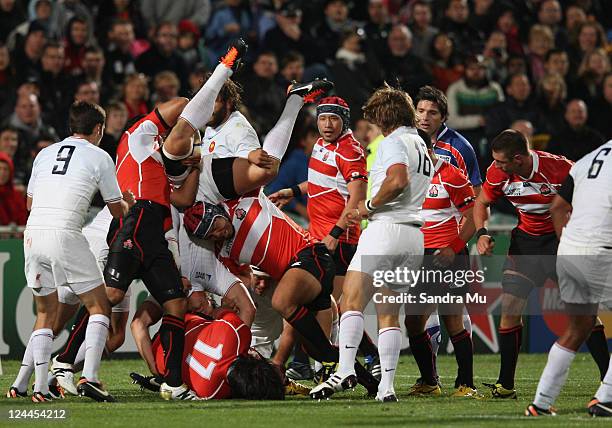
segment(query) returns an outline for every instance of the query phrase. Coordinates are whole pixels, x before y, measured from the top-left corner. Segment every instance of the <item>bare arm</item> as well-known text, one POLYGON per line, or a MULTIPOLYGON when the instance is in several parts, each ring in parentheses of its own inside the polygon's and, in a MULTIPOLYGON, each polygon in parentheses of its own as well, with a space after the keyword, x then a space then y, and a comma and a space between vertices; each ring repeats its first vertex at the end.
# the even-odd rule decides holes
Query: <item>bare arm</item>
POLYGON ((127 202, 123 200, 122 200, 118 202, 109 203, 105 204, 108 206, 110 212, 114 219, 115 218, 120 218, 124 217, 127 213, 129 209, 129 206, 127 202))
POLYGON ((31 211, 32 205, 33 200, 31 196, 27 196, 26 202, 26 206, 28 211, 31 211))
POLYGON ((200 171, 199 167, 194 167, 191 171, 182 186, 171 193, 170 200, 173 205, 178 208, 184 208, 191 207, 195 202, 199 184, 199 179, 200 171))
MULTIPOLYGON (((294 195, 295 196, 292 188, 285 188, 280 190, 269 195, 268 197, 278 208, 282 208, 293 199, 294 195)), ((301 194, 306 194, 308 190, 308 182, 304 181, 298 185, 301 194)))
MULTIPOLYGON (((473 210, 473 217, 475 229, 476 231, 485 227, 489 218, 489 208, 492 202, 485 194, 484 192, 479 192, 478 196, 476 199, 473 210)), ((494 242, 489 234, 480 236, 477 242, 477 248, 480 255, 492 255, 492 251, 494 246, 494 242)))
POLYGON ((556 195, 551 205, 550 210, 551 215, 556 235, 559 239, 561 237, 562 231, 569 219, 570 215, 572 211, 572 205, 566 201, 562 196, 556 195))
POLYGON ((157 106, 158 111, 164 121, 168 126, 172 127, 176 124, 179 117, 189 100, 186 98, 178 97, 163 103, 157 106))
MULTIPOLYGON (((349 193, 349 197, 347 204, 343 213, 334 225, 344 231, 348 227, 349 223, 347 216, 343 214, 358 209, 359 203, 365 201, 367 194, 367 182, 360 180, 355 180, 348 183, 347 188, 349 193)), ((335 237, 331 235, 332 231, 330 231, 322 240, 322 241, 330 251, 334 252, 338 244, 339 238, 335 237)))
POLYGON ((379 207, 387 203, 392 201, 401 194, 410 183, 408 173, 406 166, 402 164, 393 165, 387 170, 386 177, 381 186, 378 192, 371 200, 371 204, 376 207, 379 207))

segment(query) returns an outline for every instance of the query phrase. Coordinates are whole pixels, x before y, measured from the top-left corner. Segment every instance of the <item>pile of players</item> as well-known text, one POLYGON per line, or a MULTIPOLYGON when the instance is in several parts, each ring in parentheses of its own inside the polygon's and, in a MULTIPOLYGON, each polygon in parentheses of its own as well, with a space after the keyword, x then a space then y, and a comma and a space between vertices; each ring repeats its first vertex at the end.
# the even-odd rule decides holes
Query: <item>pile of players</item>
MULTIPOLYGON (((492 398, 516 398, 514 374, 520 349, 523 311, 530 291, 558 273, 561 296, 572 310, 569 331, 554 345, 534 402, 526 409, 526 415, 554 414, 553 406, 576 350, 585 340, 601 371, 602 384, 588 408, 591 415, 612 416, 612 374, 603 326, 596 326, 597 304, 612 299, 604 268, 611 255, 610 197, 585 203, 594 186, 609 195, 611 141, 577 163, 529 148, 525 137, 515 131, 505 130, 490 143, 494 160, 482 185, 473 148, 461 135, 444 125, 448 109, 443 92, 423 86, 414 101, 402 90, 386 86, 373 93, 363 109, 365 118, 383 133, 368 172, 364 151, 349 131, 350 111, 343 99, 327 95, 334 85, 326 80, 290 85, 283 114, 260 146, 256 133, 240 111, 240 90, 229 78, 240 64, 247 46, 237 40, 191 101, 180 98, 159 105, 154 111, 129 123, 117 150, 116 164, 96 146, 104 130, 105 114, 98 106, 75 102, 69 114, 73 136, 39 153, 27 191, 31 212, 24 238, 26 279, 34 294, 38 316, 18 376, 6 396, 26 396, 29 379, 35 371, 32 401, 43 402, 63 396, 64 391, 103 401, 115 401, 97 375, 103 351, 111 352, 123 344, 129 309, 130 283, 141 279, 150 294, 131 322, 132 335, 152 375, 130 374, 141 387, 159 392, 164 399, 189 400, 220 398, 281 399, 287 394, 308 394, 317 400, 362 383, 369 395, 382 402, 397 402, 394 381, 402 339, 399 317, 401 306, 390 302, 411 285, 388 282, 375 290, 389 299, 375 305, 378 316, 378 347, 364 333, 364 309, 373 296, 373 272, 399 268, 469 270, 467 242, 476 235, 479 254, 491 254, 494 242, 486 229, 489 204, 506 197, 520 213, 504 270, 500 339, 501 363, 498 381, 489 385, 492 398), (306 182, 266 196, 261 189, 276 176, 300 108, 315 101, 320 138, 313 149, 306 182), (311 390, 287 378, 284 367, 296 341, 318 364, 318 385, 311 390), (309 231, 300 227, 279 209, 300 194, 308 194, 309 231), (76 319, 65 347, 51 360, 51 342, 76 312, 76 319), (83 230, 90 200, 98 189, 108 206, 83 230), (559 254, 593 256, 554 259, 562 230, 559 254), (206 293, 220 295, 223 304, 216 309, 206 293), (368 357, 367 369, 356 358, 359 349, 368 357), (151 339, 148 328, 161 320, 159 331, 151 339), (74 374, 82 361, 82 374, 75 387, 74 374), (280 337, 280 345, 272 357, 273 343, 280 337), (366 218, 369 225, 361 232, 360 222, 366 218)), ((441 395, 436 366, 438 319, 442 317, 453 344, 458 367, 453 397, 483 398, 473 380, 473 351, 469 319, 463 303, 406 307, 405 324, 420 376, 409 395, 441 395)), ((468 289, 442 283, 430 285, 440 292, 464 295, 468 289)))

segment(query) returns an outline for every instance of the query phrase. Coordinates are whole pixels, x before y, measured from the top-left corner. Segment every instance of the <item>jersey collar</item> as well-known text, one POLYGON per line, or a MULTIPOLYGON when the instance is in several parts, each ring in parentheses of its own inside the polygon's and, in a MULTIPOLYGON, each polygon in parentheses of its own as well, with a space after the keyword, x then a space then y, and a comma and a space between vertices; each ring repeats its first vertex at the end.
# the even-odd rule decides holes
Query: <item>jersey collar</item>
POLYGON ((522 179, 527 180, 531 180, 538 171, 539 167, 539 158, 536 153, 532 150, 530 150, 530 155, 532 158, 532 170, 529 176, 528 177, 524 177, 518 176, 522 179))
POLYGON ((440 140, 443 136, 448 130, 449 129, 444 122, 441 126, 436 137, 436 140, 440 140))

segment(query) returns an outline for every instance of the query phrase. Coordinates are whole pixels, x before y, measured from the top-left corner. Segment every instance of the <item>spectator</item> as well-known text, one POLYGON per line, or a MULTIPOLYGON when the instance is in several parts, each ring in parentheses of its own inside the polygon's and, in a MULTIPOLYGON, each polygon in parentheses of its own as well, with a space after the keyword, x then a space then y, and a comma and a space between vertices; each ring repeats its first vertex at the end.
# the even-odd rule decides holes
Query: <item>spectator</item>
POLYGON ((566 124, 552 137, 551 142, 547 148, 550 153, 562 155, 573 161, 578 160, 598 147, 605 142, 603 136, 597 131, 587 126, 588 112, 587 106, 582 100, 574 99, 567 104, 565 115, 565 120, 566 124))
POLYGON ((64 67, 67 73, 74 76, 82 74, 82 60, 84 56, 88 39, 88 33, 90 30, 87 21, 83 18, 76 16, 69 21, 64 42, 65 56, 66 57, 64 67))
POLYGON ((485 113, 493 106, 504 100, 504 95, 501 86, 496 82, 489 81, 486 75, 486 67, 481 56, 471 56, 466 58, 464 65, 465 69, 463 78, 450 85, 447 92, 448 106, 448 115, 447 124, 458 131, 475 146, 479 147, 481 142, 485 137, 485 113))
POLYGON ((430 49, 432 61, 430 67, 434 86, 444 92, 448 89, 449 85, 461 78, 463 74, 463 66, 458 54, 455 51, 453 40, 445 33, 438 33, 433 39, 430 49))
POLYGON ((467 0, 450 0, 445 10, 443 18, 440 25, 440 30, 446 32, 453 40, 457 51, 464 54, 477 53, 481 52, 482 48, 482 36, 477 30, 470 25, 469 20, 469 10, 467 0))
POLYGON ((141 0, 141 12, 149 28, 157 28, 162 22, 170 22, 176 25, 181 21, 185 19, 191 20, 199 27, 207 26, 211 13, 211 4, 210 0, 141 0))
POLYGON ((537 84, 536 94, 537 116, 537 129, 541 139, 547 143, 551 136, 564 126, 565 103, 567 96, 567 87, 564 80, 560 74, 556 73, 551 73, 545 75, 537 84))
POLYGON ((283 108, 285 101, 285 92, 276 83, 275 79, 278 72, 278 65, 274 53, 270 52, 263 52, 258 55, 256 62, 253 65, 252 74, 245 76, 243 81, 244 97, 244 103, 249 112, 249 116, 253 119, 253 125, 259 136, 265 135, 275 124, 283 108))
POLYGON ((527 55, 530 66, 530 75, 535 82, 541 79, 545 72, 544 65, 547 53, 554 48, 554 37, 550 28, 546 26, 538 24, 534 24, 530 29, 527 47, 528 52, 527 55))
POLYGON ((149 111, 149 107, 148 103, 149 99, 149 90, 146 76, 142 74, 137 73, 127 76, 123 88, 123 101, 128 113, 128 120, 138 115, 146 115, 149 111))
POLYGON ((178 96, 178 94, 180 87, 180 82, 176 74, 170 71, 162 71, 155 76, 154 81, 154 92, 151 97, 151 102, 155 107, 159 104, 170 100, 178 96))
POLYGON ((508 128, 511 123, 522 118, 536 124, 537 114, 535 106, 530 100, 531 92, 531 85, 528 78, 525 74, 516 74, 509 77, 506 87, 506 97, 504 101, 491 108, 485 116, 486 130, 485 130, 488 141, 490 141, 502 131, 508 128))
POLYGON ((293 2, 284 2, 280 8, 274 15, 276 26, 267 31, 263 39, 263 45, 264 49, 274 52, 277 58, 282 58, 286 52, 291 51, 299 52, 304 56, 305 64, 310 64, 315 63, 320 59, 320 55, 318 51, 315 43, 309 32, 303 31, 300 27, 302 20, 302 10, 293 2))
POLYGON ((348 15, 349 11, 346 0, 326 0, 324 8, 324 20, 314 27, 312 35, 317 45, 318 57, 319 62, 325 62, 333 59, 340 45, 342 34, 347 31, 352 30, 353 24, 348 15))
POLYGON ((485 44, 482 56, 483 55, 484 62, 487 68, 487 74, 490 79, 498 82, 505 81, 508 76, 506 65, 508 59, 507 44, 506 38, 502 32, 497 30, 491 32, 485 44))
POLYGON ((29 26, 36 21, 36 25, 42 26, 47 34, 49 33, 49 25, 52 8, 52 4, 50 0, 34 0, 33 12, 29 20, 23 21, 13 30, 7 38, 6 43, 10 50, 12 50, 16 47, 22 45, 25 38, 29 31, 29 26))
POLYGON ((121 86, 125 80, 125 76, 136 73, 136 69, 133 56, 131 50, 135 37, 132 22, 121 19, 116 19, 112 24, 108 36, 108 46, 105 54, 106 60, 104 73, 106 81, 110 81, 116 88, 121 86))
MULTIPOLYGON (((103 0, 100 5, 96 17, 95 31, 96 37, 100 46, 106 46, 108 42, 108 35, 114 22, 119 19, 128 20, 132 25, 137 39, 146 39, 146 25, 140 10, 138 1, 134 0, 103 0)), ((164 2, 154 2, 157 5, 164 2)), ((183 4, 186 2, 179 2, 183 4)))
POLYGON ((77 86, 74 97, 74 101, 84 101, 100 105, 100 91, 97 82, 89 80, 82 80, 77 86))
POLYGON ((290 51, 282 58, 279 76, 279 84, 282 89, 286 89, 292 81, 302 82, 304 73, 304 57, 298 52, 294 51, 290 51))
POLYGON ((473 5, 473 10, 468 21, 471 27, 472 27, 484 35, 490 34, 495 25, 495 19, 499 13, 493 0, 474 0, 473 5))
POLYGON ((509 7, 506 7, 501 9, 496 21, 496 28, 506 36, 507 48, 510 55, 523 55, 523 49, 518 25, 517 25, 513 9, 509 7))
POLYGON ((529 148, 537 150, 543 150, 543 147, 534 147, 532 140, 534 135, 534 128, 532 123, 526 120, 518 120, 511 123, 510 129, 516 130, 524 135, 527 140, 529 144, 529 148))
POLYGON ((412 35, 409 29, 405 25, 400 24, 393 26, 388 39, 388 45, 389 53, 382 64, 386 74, 385 79, 389 82, 398 83, 402 89, 412 95, 416 94, 420 87, 431 83, 432 77, 421 60, 411 53, 412 41, 412 35))
POLYGON ((356 121, 353 130, 353 135, 355 139, 359 142, 364 149, 369 145, 371 133, 370 128, 372 125, 365 119, 361 118, 356 121))
POLYGON ((79 76, 79 80, 83 80, 95 82, 100 92, 100 102, 105 103, 114 93, 111 83, 105 80, 104 70, 105 64, 105 59, 103 51, 99 47, 90 46, 85 49, 85 53, 83 57, 82 64, 83 73, 79 76))
POLYGON ((37 95, 33 94, 18 98, 13 114, 8 119, 6 123, 16 128, 19 132, 19 140, 22 144, 24 148, 28 148, 32 146, 39 134, 43 133, 51 135, 57 139, 57 134, 54 128, 43 121, 41 117, 41 109, 37 95))
POLYGON ((0 117, 6 117, 11 113, 15 102, 16 80, 16 75, 10 56, 9 51, 6 45, 0 43, 0 117))
POLYGON ((361 37, 354 31, 345 33, 341 43, 341 47, 336 54, 336 59, 330 69, 335 83, 335 90, 338 96, 343 98, 349 105, 352 110, 358 112, 352 119, 353 120, 360 118, 361 108, 365 103, 376 86, 382 83, 383 78, 376 56, 367 54, 362 51, 361 37))
POLYGON ((570 92, 570 97, 581 99, 590 107, 591 107, 600 94, 600 90, 602 86, 604 77, 611 71, 610 61, 606 52, 602 48, 586 53, 578 70, 578 77, 572 86, 570 92))
POLYGON ((173 71, 178 77, 181 82, 181 86, 186 93, 188 86, 188 71, 182 58, 176 51, 178 44, 178 31, 176 25, 168 22, 159 25, 155 33, 155 37, 154 44, 136 60, 136 67, 138 71, 152 77, 162 71, 166 70, 173 71))
POLYGON ((601 25, 596 22, 587 21, 580 25, 577 32, 576 38, 572 41, 569 52, 570 52, 571 75, 575 76, 578 69, 583 59, 586 54, 593 51, 598 48, 606 48, 606 38, 605 33, 601 25))
POLYGON ((57 141, 53 136, 41 133, 35 141, 33 146, 29 150, 28 157, 25 169, 21 169, 21 171, 16 170, 15 182, 28 183, 30 179, 33 165, 34 161, 36 157, 40 151, 49 146, 57 142, 57 141))
POLYGON ((40 61, 46 41, 45 30, 40 24, 33 22, 29 27, 23 46, 16 49, 13 53, 15 68, 19 71, 18 76, 20 82, 26 81, 30 77, 39 77, 40 71, 40 61))
POLYGON ((26 198, 24 194, 16 190, 13 182, 14 166, 12 161, 9 156, 4 153, 0 153, 0 225, 7 225, 12 224, 21 225, 25 225, 27 220, 26 198))
POLYGON ((18 133, 17 129, 10 126, 6 126, 0 129, 0 153, 3 153, 7 155, 14 161, 19 147, 18 133))
POLYGON ((193 69, 191 71, 189 75, 189 94, 195 94, 199 90, 203 83, 205 78, 208 71, 204 65, 200 64, 193 69))
POLYGON ((390 20, 387 6, 383 0, 369 0, 368 5, 368 19, 363 27, 363 30, 368 48, 377 53, 384 52, 387 44, 387 39, 392 26, 390 20))
POLYGON ((507 72, 508 76, 512 76, 516 74, 528 74, 528 70, 527 61, 525 57, 521 55, 520 56, 514 55, 510 55, 506 63, 507 72))
POLYGON ((600 92, 601 94, 595 102, 590 114, 589 115, 589 124, 604 136, 606 141, 612 139, 612 73, 608 73, 603 80, 602 88, 600 92))
POLYGON ((45 114, 51 125, 57 130, 60 135, 64 136, 68 134, 66 115, 68 109, 69 97, 73 90, 72 82, 64 70, 64 62, 65 58, 63 46, 56 42, 49 42, 45 46, 41 60, 42 69, 40 81, 40 102, 42 110, 45 114))
POLYGON ((239 37, 249 41, 249 34, 252 24, 252 18, 249 9, 239 0, 224 0, 225 6, 218 9, 213 13, 207 26, 205 34, 207 45, 210 50, 210 54, 209 63, 214 64, 216 60, 226 52, 231 41, 239 37))
POLYGON ((554 37, 554 45, 559 48, 566 49, 569 43, 567 34, 565 28, 561 25, 563 16, 561 6, 557 0, 545 0, 540 3, 537 16, 539 24, 546 26, 550 29, 554 37))
POLYGON ((567 80, 569 71, 569 58, 567 52, 563 50, 557 49, 550 49, 546 55, 545 60, 544 66, 545 74, 557 73, 561 75, 567 84, 567 80))
POLYGON ((73 17, 77 16, 85 20, 88 33, 86 43, 93 43, 93 21, 90 9, 79 0, 64 0, 55 2, 53 8, 49 26, 50 35, 57 40, 62 40, 67 37, 66 31, 69 30, 69 23, 73 17))
POLYGON ((581 25, 588 20, 585 11, 579 5, 575 4, 569 4, 565 12, 566 19, 565 20, 565 30, 568 37, 568 42, 577 38, 577 34, 581 25))
POLYGON ((119 102, 111 102, 105 109, 107 115, 106 120, 106 124, 103 137, 100 142, 99 147, 108 153, 112 159, 116 159, 117 147, 124 128, 127 122, 128 118, 127 110, 124 104, 119 102))
POLYGON ((200 32, 197 26, 191 20, 181 20, 178 26, 179 35, 178 38, 178 52, 189 71, 194 68, 202 59, 198 50, 198 45, 200 38, 200 32))
POLYGON ((14 0, 2 0, 0 3, 0 43, 5 43, 10 33, 20 24, 26 20, 26 16, 18 3, 14 0))
POLYGON ((409 27, 413 35, 413 43, 412 52, 418 57, 426 61, 431 61, 433 58, 431 54, 431 48, 434 37, 438 34, 439 30, 431 25, 432 19, 431 7, 430 4, 422 0, 417 0, 412 7, 412 21, 410 27, 409 27))

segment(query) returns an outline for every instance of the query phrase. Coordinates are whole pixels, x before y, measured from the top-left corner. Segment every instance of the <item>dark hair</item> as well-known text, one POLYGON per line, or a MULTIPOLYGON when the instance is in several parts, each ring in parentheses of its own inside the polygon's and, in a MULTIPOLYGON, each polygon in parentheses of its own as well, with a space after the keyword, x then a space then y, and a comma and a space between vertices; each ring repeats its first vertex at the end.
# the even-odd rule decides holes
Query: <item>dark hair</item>
POLYGON ((154 36, 157 38, 161 29, 162 28, 168 26, 173 28, 174 29, 178 30, 177 25, 170 21, 162 21, 155 27, 155 31, 154 36))
POLYGON ((106 115, 103 109, 99 105, 83 101, 77 101, 71 105, 69 113, 69 126, 72 133, 87 135, 91 135, 96 125, 105 123, 106 115))
POLYGON ((133 27, 133 25, 132 21, 122 18, 117 18, 113 19, 109 28, 109 31, 113 31, 116 26, 125 25, 129 25, 133 27))
POLYGON ((299 61, 303 66, 304 62, 304 56, 300 53, 296 51, 290 51, 282 58, 280 68, 282 69, 286 67, 290 63, 299 61))
POLYGON ((417 129, 418 135, 422 138, 425 144, 428 149, 431 149, 432 147, 431 137, 424 131, 418 128, 417 129))
POLYGON ((271 364, 264 360, 255 358, 251 356, 241 356, 236 359, 228 371, 227 376, 227 380, 232 392, 232 398, 240 398, 250 400, 283 400, 285 395, 283 383, 279 373, 271 364))
POLYGON ((52 40, 50 41, 49 41, 44 45, 43 50, 42 49, 43 54, 49 49, 53 48, 58 49, 62 49, 63 47, 59 42, 52 40))
POLYGON ((18 136, 19 134, 19 133, 18 129, 10 125, 7 125, 0 128, 0 135, 1 135, 6 132, 12 132, 17 134, 18 136))
MULTIPOLYGON (((242 106, 242 89, 237 83, 230 79, 227 79, 223 85, 219 93, 218 98, 223 102, 230 102, 231 107, 231 111, 239 110, 242 106)), ((209 79, 212 73, 208 72, 205 76, 202 83, 203 84, 209 79)))
POLYGON ((520 132, 512 129, 506 129, 499 134, 492 140, 491 145, 492 151, 505 153, 506 157, 511 158, 518 154, 525 155, 529 154, 528 142, 524 135, 520 132))
POLYGON ((103 54, 103 50, 97 46, 93 45, 87 45, 84 51, 83 57, 84 56, 89 53, 93 53, 97 54, 99 53, 103 54))
POLYGON ((504 87, 505 88, 507 88, 512 85, 513 82, 515 78, 520 77, 526 77, 529 81, 529 78, 527 74, 522 72, 518 72, 518 73, 511 74, 511 75, 507 77, 504 87))
POLYGON ((420 101, 429 101, 436 104, 443 118, 448 117, 448 101, 446 95, 442 91, 437 88, 427 85, 420 88, 415 98, 414 103, 416 107, 420 101))
POLYGON ((384 86, 376 90, 370 97, 362 109, 364 113, 364 118, 376 125, 385 133, 401 126, 415 126, 415 109, 411 97, 403 90, 391 87, 385 82, 384 86))
POLYGON ((548 51, 545 56, 545 62, 548 62, 550 58, 554 55, 565 54, 567 55, 567 52, 565 50, 557 48, 553 48, 548 51))

